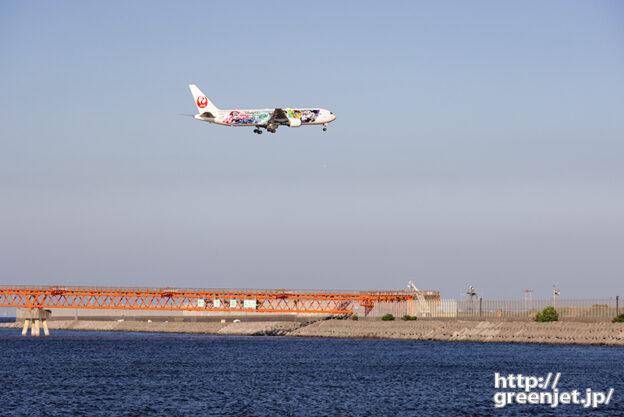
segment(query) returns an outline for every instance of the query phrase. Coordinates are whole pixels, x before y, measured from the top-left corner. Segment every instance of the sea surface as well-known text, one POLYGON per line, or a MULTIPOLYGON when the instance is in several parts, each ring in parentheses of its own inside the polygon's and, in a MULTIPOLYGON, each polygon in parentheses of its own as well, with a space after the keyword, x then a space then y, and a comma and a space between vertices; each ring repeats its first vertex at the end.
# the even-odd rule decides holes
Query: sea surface
POLYGON ((21 337, 19 329, 0 329, 0 414, 24 416, 191 416, 227 415, 246 416, 390 416, 553 415, 568 416, 597 415, 624 416, 624 347, 540 345, 489 343, 224 336, 144 333, 56 331, 48 338, 21 337), (615 389, 610 405, 588 410, 579 405, 560 405, 556 410, 546 405, 510 405, 504 408, 494 408, 494 372, 540 376, 561 371, 558 390, 615 389))

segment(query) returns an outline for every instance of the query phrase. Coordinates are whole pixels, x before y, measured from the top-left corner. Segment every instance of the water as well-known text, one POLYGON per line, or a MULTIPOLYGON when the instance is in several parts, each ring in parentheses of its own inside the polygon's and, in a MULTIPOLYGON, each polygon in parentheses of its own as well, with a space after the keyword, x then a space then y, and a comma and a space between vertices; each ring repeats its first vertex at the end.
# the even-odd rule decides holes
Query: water
POLYGON ((102 332, 54 331, 50 338, 22 338, 18 329, 0 329, 0 407, 2 415, 57 416, 139 416, 152 415, 175 416, 234 415, 244 416, 311 415, 379 416, 562 415, 624 415, 624 347, 608 347, 471 343, 227 336, 102 332), (592 388, 596 390, 616 389, 610 406, 588 411, 579 405, 563 405, 554 410, 544 405, 516 405, 494 409, 493 372, 544 375, 549 372, 563 372, 558 387, 563 390, 592 388))

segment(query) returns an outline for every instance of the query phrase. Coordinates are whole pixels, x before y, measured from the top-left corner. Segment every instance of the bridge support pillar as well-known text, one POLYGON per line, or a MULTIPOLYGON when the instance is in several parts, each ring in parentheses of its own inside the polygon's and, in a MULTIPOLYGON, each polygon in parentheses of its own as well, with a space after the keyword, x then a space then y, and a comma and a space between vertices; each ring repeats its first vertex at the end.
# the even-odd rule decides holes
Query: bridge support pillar
POLYGON ((28 331, 28 329, 30 325, 30 320, 26 319, 24 322, 24 325, 22 331, 22 336, 26 336, 28 331))
POLYGON ((49 330, 47 325, 47 321, 51 315, 51 311, 36 308, 34 309, 18 309, 17 314, 17 319, 24 319, 24 325, 22 331, 22 336, 26 336, 28 332, 28 328, 31 327, 31 336, 40 336, 40 330, 43 326, 44 334, 45 336, 49 336, 49 330))

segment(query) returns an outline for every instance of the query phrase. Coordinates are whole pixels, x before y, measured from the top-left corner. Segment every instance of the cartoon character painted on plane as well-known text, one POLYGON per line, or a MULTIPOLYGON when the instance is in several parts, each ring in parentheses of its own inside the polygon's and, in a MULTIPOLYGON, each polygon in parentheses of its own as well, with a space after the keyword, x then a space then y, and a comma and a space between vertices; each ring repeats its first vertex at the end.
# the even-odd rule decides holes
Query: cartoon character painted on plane
POLYGON ((309 123, 314 122, 319 113, 319 110, 303 110, 301 113, 301 122, 304 123, 309 123))

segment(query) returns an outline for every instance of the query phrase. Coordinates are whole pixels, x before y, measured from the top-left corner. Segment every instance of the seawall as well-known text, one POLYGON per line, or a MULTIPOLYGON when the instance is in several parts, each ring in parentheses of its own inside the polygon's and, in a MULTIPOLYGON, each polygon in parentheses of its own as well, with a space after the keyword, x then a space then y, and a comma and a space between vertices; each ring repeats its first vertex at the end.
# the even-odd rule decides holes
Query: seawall
MULTIPOLYGON (((451 320, 447 321, 433 320, 384 322, 379 320, 338 320, 334 319, 305 323, 278 321, 228 323, 212 322, 174 322, 57 320, 48 322, 51 330, 123 331, 212 334, 223 335, 285 336, 335 338, 364 338, 412 340, 462 341, 524 343, 613 345, 624 346, 624 323, 610 323, 554 322, 550 323, 470 321, 451 320)), ((22 322, 15 323, 0 323, 0 327, 21 328, 22 322)))

